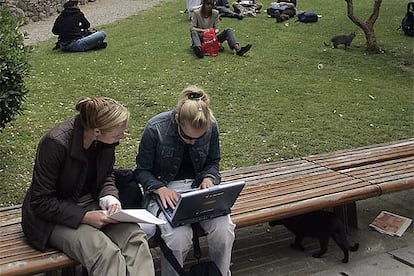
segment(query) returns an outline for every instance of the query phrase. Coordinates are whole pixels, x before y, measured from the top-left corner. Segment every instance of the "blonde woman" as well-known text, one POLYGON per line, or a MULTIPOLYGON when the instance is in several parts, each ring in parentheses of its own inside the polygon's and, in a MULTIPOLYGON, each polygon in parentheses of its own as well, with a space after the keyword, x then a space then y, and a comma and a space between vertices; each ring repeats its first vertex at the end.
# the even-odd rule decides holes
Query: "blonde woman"
POLYGON ((102 210, 106 210, 110 214, 122 208, 118 198, 118 191, 114 185, 113 167, 115 159, 115 146, 125 137, 129 116, 127 109, 115 100, 108 98, 82 98, 76 105, 78 115, 56 126, 43 136, 38 145, 33 172, 32 182, 24 200, 22 215, 22 228, 29 242, 37 249, 44 250, 48 247, 57 248, 72 258, 79 261, 87 270, 89 275, 154 275, 153 261, 144 233, 137 224, 117 222, 108 218, 102 210))
MULTIPOLYGON (((174 207, 178 200, 177 191, 183 191, 195 188, 204 189, 220 183, 219 164, 220 159, 219 136, 217 123, 209 106, 209 96, 202 88, 195 86, 189 86, 182 91, 176 108, 157 115, 148 121, 141 139, 136 160, 137 166, 135 172, 137 180, 143 185, 146 195, 149 199, 148 210, 164 219, 163 213, 158 213, 159 207, 152 197, 156 193, 160 198, 164 207, 174 207)), ((230 275, 230 267, 231 253, 234 240, 234 230, 235 226, 228 215, 200 222, 201 226, 207 234, 210 260, 214 261, 223 275, 230 275)), ((173 228, 170 224, 160 225, 161 236, 172 251, 178 262, 182 265, 192 244, 192 227, 188 225, 173 228)), ((174 269, 165 258, 161 255, 161 275, 166 276, 177 275, 174 269)))

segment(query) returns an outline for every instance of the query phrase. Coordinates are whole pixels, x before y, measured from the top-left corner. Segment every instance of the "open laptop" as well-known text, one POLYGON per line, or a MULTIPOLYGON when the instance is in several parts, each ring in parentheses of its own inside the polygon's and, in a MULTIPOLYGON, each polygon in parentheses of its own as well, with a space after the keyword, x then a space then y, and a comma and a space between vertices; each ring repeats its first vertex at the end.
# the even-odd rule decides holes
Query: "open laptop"
POLYGON ((228 183, 214 186, 207 189, 200 189, 182 193, 180 195, 179 201, 174 209, 170 208, 165 209, 162 205, 159 196, 156 197, 157 201, 165 216, 172 226, 176 227, 201 221, 214 218, 220 216, 229 214, 235 201, 245 185, 245 181, 238 181, 236 182, 228 183))

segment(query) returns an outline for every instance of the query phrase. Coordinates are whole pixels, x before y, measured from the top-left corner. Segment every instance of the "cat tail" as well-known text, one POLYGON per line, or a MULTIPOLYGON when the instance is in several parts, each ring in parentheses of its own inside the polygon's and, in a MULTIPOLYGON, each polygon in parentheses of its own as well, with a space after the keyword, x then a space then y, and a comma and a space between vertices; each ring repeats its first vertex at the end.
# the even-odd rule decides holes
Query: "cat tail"
POLYGON ((359 247, 359 243, 354 243, 354 245, 352 246, 350 246, 349 250, 353 252, 357 251, 359 247))

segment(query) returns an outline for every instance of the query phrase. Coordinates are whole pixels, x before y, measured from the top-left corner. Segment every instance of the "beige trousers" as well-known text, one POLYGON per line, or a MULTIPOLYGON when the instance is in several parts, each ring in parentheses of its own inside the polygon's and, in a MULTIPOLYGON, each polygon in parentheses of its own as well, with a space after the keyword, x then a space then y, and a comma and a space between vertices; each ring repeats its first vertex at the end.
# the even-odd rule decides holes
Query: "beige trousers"
POLYGON ((155 275, 153 261, 147 241, 144 233, 137 224, 131 223, 118 223, 116 224, 110 224, 100 229, 91 226, 86 224, 82 224, 76 229, 71 228, 63 225, 56 225, 49 239, 49 244, 53 247, 59 249, 72 258, 78 260, 87 270, 89 275, 95 275, 99 276, 106 275, 115 275, 120 276, 127 275, 135 276, 139 275, 151 276, 155 275))

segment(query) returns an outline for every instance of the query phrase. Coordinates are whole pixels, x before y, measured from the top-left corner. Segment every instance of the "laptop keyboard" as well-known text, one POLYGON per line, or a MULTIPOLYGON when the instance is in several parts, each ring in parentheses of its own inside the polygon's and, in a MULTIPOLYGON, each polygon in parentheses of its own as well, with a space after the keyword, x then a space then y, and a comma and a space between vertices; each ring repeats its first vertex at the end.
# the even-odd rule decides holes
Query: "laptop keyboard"
POLYGON ((164 209, 167 214, 171 217, 173 215, 174 211, 174 209, 170 207, 164 209))

